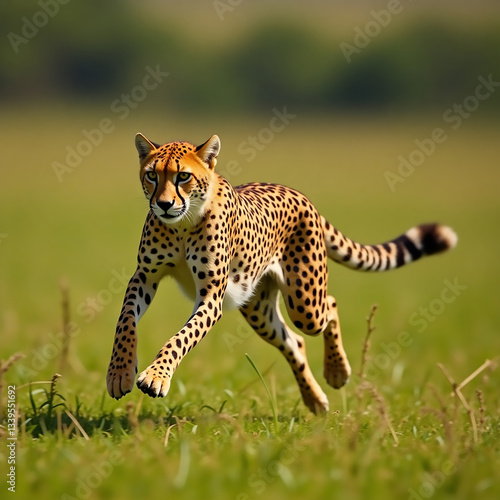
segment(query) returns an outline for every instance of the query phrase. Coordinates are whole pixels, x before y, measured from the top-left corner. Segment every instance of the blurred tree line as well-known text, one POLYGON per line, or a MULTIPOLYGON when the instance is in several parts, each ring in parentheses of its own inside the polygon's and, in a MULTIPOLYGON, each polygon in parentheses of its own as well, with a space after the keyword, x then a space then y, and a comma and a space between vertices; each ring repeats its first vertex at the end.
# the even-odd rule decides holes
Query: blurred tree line
MULTIPOLYGON (((452 25, 441 19, 427 19, 405 24, 403 29, 383 29, 361 49, 354 45, 354 31, 351 38, 324 37, 299 22, 267 19, 230 43, 215 45, 204 35, 201 22, 192 26, 181 25, 165 13, 165 22, 149 22, 126 4, 117 0, 74 2, 67 0, 42 0, 27 7, 25 2, 2 2, 0 13, 3 35, 0 47, 0 102, 14 102, 60 98, 86 102, 112 99, 140 83, 147 67, 158 67, 169 73, 168 82, 157 90, 166 107, 197 108, 203 110, 259 110, 283 104, 314 111, 339 110, 399 109, 408 110, 443 109, 473 93, 479 76, 493 75, 493 80, 500 81, 500 22, 471 29, 452 25), (348 63, 340 43, 349 43, 357 49, 348 63)), ((500 99, 492 99, 487 108, 500 107, 500 99)))

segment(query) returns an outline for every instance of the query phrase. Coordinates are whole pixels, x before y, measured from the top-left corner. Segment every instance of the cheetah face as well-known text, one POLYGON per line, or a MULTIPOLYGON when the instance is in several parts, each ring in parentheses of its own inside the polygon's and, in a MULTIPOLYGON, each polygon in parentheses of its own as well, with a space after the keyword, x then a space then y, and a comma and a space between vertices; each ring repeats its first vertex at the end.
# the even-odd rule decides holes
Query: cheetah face
POLYGON ((145 196, 149 200, 150 208, 161 221, 167 224, 175 224, 183 220, 193 225, 197 224, 207 209, 207 201, 210 197, 210 191, 215 175, 214 171, 217 156, 220 150, 220 142, 216 134, 198 148, 187 142, 173 142, 160 146, 150 141, 141 134, 136 135, 136 147, 138 151, 141 165, 140 172, 140 177, 145 196))

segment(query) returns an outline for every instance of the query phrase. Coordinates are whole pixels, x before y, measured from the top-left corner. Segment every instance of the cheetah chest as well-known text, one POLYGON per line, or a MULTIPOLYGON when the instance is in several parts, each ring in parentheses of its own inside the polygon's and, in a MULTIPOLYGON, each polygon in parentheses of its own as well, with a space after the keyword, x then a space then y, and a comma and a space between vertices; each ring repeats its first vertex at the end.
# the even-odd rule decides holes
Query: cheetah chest
MULTIPOLYGON (((244 305, 250 300, 254 293, 256 287, 262 276, 258 276, 248 277, 247 279, 241 278, 241 273, 237 272, 231 271, 228 277, 228 281, 223 303, 223 310, 234 310, 244 305)), ((177 283, 182 292, 192 301, 196 301, 197 297, 197 287, 193 276, 189 269, 188 262, 180 262, 169 272, 177 283)), ((278 264, 270 264, 263 274, 271 274, 277 277, 282 274, 278 264)))

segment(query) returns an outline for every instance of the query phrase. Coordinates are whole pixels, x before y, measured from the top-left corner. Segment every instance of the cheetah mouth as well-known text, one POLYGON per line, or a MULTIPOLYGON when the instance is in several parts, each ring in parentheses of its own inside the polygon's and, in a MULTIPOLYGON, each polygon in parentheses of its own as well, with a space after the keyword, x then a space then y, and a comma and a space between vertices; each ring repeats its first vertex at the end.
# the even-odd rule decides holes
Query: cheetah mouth
POLYGON ((185 210, 180 209, 177 213, 167 213, 163 212, 159 215, 155 210, 154 212, 157 217, 161 220, 166 223, 170 223, 179 221, 185 214, 185 210))

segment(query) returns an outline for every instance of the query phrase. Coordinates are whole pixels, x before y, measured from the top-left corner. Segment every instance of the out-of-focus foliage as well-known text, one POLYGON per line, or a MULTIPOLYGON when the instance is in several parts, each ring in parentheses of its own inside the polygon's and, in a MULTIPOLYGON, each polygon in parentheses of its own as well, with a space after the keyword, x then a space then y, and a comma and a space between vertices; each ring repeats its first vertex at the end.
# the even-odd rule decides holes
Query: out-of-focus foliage
MULTIPOLYGON (((344 42, 354 46, 354 32, 328 36, 297 18, 268 17, 226 43, 217 45, 209 36, 204 36, 202 20, 189 24, 175 22, 175 9, 161 8, 158 19, 151 20, 139 10, 137 5, 114 0, 75 2, 59 5, 56 0, 49 0, 60 6, 58 12, 31 38, 25 38, 26 42, 13 43, 12 34, 22 37, 23 28, 41 8, 39 4, 11 2, 0 7, 4 37, 0 47, 0 99, 5 101, 47 98, 98 99, 114 97, 140 83, 146 66, 159 66, 170 73, 168 84, 161 89, 166 107, 195 107, 207 110, 264 108, 284 102, 294 106, 313 110, 395 108, 412 110, 439 107, 464 98, 474 90, 478 76, 492 74, 500 80, 500 24, 492 22, 489 26, 461 27, 438 17, 407 21, 395 20, 347 62, 339 45, 344 42)), ((211 23, 220 22, 214 13, 211 23)))

